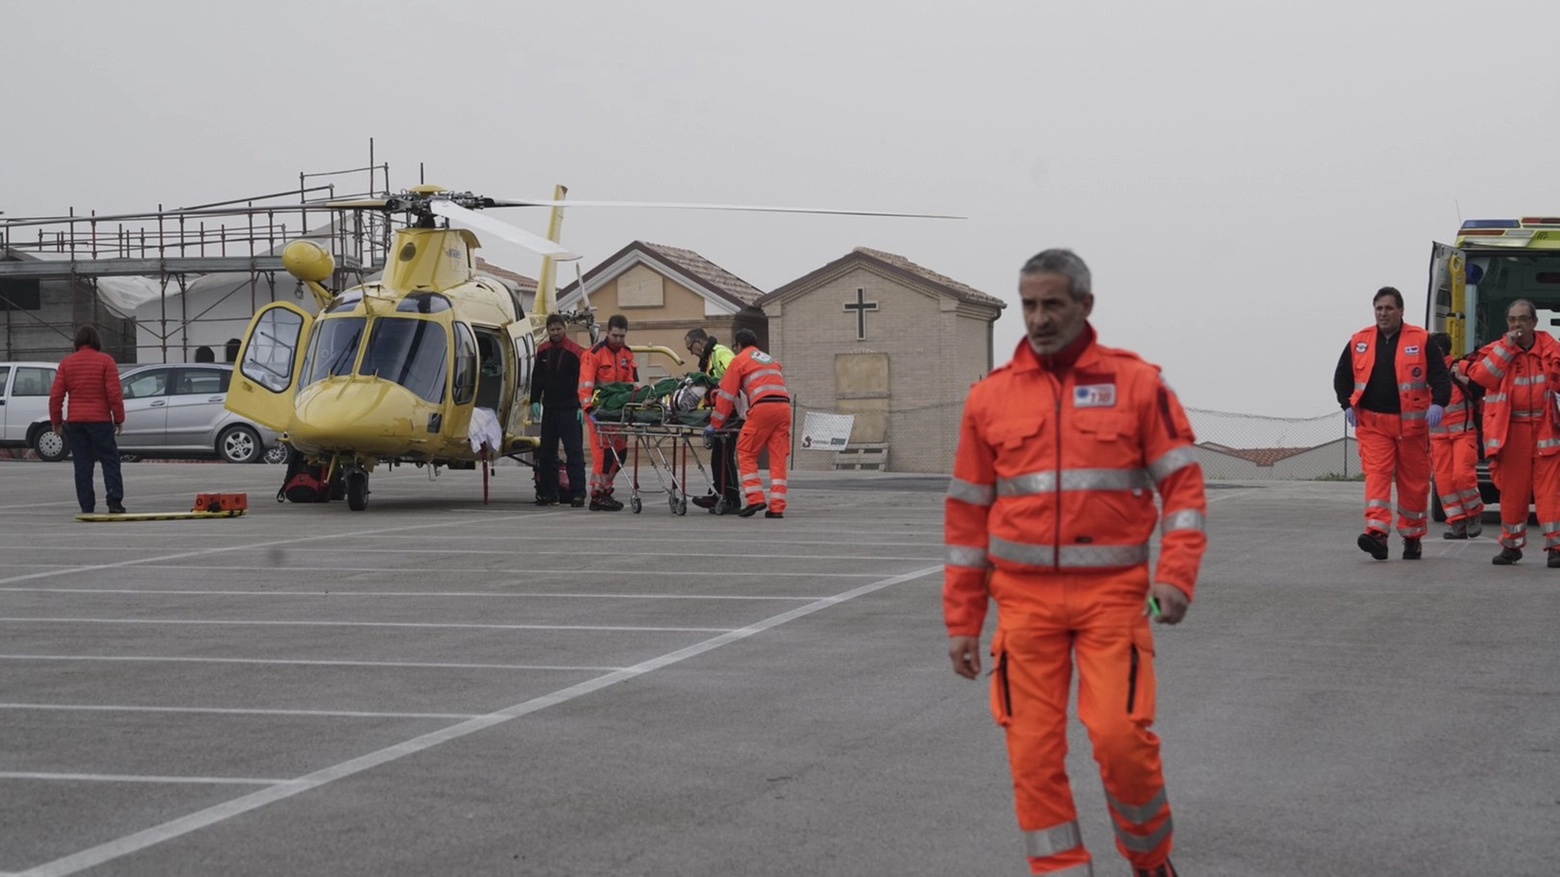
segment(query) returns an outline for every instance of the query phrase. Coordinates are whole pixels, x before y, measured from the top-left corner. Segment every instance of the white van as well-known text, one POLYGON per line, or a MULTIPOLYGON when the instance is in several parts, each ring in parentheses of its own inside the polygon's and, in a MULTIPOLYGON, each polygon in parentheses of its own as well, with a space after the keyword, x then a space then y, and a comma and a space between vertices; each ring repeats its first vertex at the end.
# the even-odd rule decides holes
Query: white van
POLYGON ((45 459, 57 460, 64 456, 64 442, 51 432, 48 407, 50 391, 58 364, 51 362, 0 362, 0 446, 31 448, 45 459))

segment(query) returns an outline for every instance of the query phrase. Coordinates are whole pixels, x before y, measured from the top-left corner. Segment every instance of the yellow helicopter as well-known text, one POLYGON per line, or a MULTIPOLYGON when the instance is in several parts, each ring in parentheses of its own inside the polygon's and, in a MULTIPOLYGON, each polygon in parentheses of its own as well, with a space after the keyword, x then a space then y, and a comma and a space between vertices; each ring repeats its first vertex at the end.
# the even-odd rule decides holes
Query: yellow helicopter
MULTIPOLYGON (((405 213, 409 224, 397 230, 381 279, 336 292, 322 285, 335 269, 330 253, 310 240, 295 240, 282 251, 285 268, 314 294, 319 310, 312 314, 286 300, 270 303, 255 312, 240 347, 225 407, 278 431, 307 464, 324 469, 322 481, 354 511, 367 508, 369 475, 379 463, 472 468, 496 457, 533 451, 539 440, 523 433, 529 424, 529 384, 536 347, 544 335, 555 262, 578 259, 559 244, 563 187, 546 201, 503 201, 421 184, 389 197, 324 202, 324 207, 405 213), (526 315, 517 296, 499 281, 477 274, 473 252, 481 246, 471 227, 524 247, 544 257, 534 312, 526 315), (489 207, 547 207, 552 209, 547 238, 475 212, 489 207), (474 450, 472 435, 492 437, 474 450)), ((668 203, 573 201, 568 206, 659 207, 890 216, 927 216, 856 211, 668 203)), ((597 334, 588 303, 564 318, 597 334)), ((681 365, 682 357, 666 347, 635 347, 639 351, 665 354, 681 365)))

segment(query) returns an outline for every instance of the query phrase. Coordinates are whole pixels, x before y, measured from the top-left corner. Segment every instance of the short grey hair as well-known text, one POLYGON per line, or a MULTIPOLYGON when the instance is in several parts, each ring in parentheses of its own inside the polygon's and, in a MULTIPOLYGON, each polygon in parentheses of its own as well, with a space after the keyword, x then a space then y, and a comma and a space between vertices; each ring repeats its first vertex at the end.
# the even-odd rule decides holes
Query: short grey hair
POLYGON ((1524 299, 1516 299, 1507 308, 1506 313, 1509 317, 1512 309, 1518 306, 1525 306, 1528 310, 1528 315, 1536 319, 1536 307, 1530 300, 1524 299))
POLYGON ((1060 275, 1067 279, 1070 297, 1075 301, 1080 301, 1092 292, 1091 272, 1085 262, 1071 250, 1060 248, 1054 248, 1043 251, 1032 257, 1023 265, 1020 273, 1025 276, 1047 273, 1060 275))

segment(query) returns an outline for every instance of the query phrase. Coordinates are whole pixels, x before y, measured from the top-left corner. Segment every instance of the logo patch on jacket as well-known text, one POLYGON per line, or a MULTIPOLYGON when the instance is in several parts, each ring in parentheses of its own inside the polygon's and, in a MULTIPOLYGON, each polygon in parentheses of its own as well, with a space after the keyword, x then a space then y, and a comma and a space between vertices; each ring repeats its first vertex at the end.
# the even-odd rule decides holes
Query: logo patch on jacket
POLYGON ((1357 343, 1355 346, 1355 353, 1363 353, 1367 352, 1369 346, 1367 342, 1362 341, 1357 343))
POLYGON ((1420 347, 1416 345, 1404 347, 1404 351, 1405 355, 1417 355, 1420 351, 1420 347))
POLYGON ((1411 377, 1418 378, 1422 376, 1422 370, 1416 366, 1411 371, 1411 377))
POLYGON ((1116 388, 1114 384, 1094 384, 1075 387, 1073 392, 1074 408, 1101 407, 1109 407, 1114 406, 1116 399, 1116 388))

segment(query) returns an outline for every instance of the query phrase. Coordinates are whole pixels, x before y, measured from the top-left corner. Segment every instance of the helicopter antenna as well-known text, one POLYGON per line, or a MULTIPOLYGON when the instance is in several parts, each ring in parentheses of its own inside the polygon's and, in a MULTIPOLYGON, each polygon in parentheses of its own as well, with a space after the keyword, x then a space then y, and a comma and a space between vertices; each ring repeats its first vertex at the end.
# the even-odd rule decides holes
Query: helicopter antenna
POLYGON ((424 163, 420 161, 419 164, 419 184, 426 184, 426 179, 425 174, 424 163))

